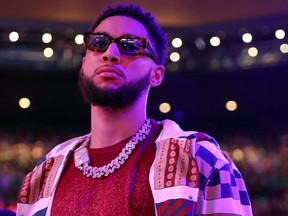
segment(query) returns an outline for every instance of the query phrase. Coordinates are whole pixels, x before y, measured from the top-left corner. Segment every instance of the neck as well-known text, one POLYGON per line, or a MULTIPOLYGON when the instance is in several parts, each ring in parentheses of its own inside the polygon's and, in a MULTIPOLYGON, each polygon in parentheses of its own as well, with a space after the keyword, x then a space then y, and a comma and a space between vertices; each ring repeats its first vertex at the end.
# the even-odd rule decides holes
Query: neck
POLYGON ((144 122, 146 118, 146 100, 138 100, 133 104, 127 107, 120 109, 115 110, 115 109, 99 107, 100 106, 91 106, 91 128, 92 134, 91 139, 90 148, 100 148, 109 146, 121 141, 126 138, 134 135, 140 129, 144 122))

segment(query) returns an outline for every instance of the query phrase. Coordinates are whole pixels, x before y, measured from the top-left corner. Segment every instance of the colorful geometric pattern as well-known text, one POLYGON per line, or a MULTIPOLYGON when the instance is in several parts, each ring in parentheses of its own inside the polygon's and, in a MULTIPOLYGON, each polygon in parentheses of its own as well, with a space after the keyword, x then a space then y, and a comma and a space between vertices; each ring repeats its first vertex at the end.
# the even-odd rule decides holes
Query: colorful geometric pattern
POLYGON ((154 197, 156 197, 156 209, 158 215, 181 215, 224 214, 247 215, 251 215, 251 205, 245 184, 239 171, 231 160, 220 148, 218 143, 211 137, 203 133, 194 133, 187 136, 183 136, 179 139, 167 139, 162 141, 160 145, 160 150, 156 156, 155 177, 155 186, 154 197), (179 185, 189 186, 181 194, 179 185), (192 197, 188 196, 190 189, 195 189, 190 192, 192 197))
POLYGON ((159 215, 163 215, 180 216, 178 215, 184 216, 188 216, 195 215, 196 209, 196 204, 195 202, 183 199, 175 199, 171 200, 168 200, 164 202, 156 204, 157 214, 159 215))
MULTIPOLYGON (((197 141, 195 158, 198 165, 200 176, 200 189, 202 196, 200 206, 202 206, 201 212, 206 214, 219 213, 232 213, 242 215, 250 215, 251 211, 251 205, 245 184, 240 173, 230 158, 220 148, 218 144, 211 145, 211 139, 209 138, 209 142, 202 142, 198 140, 197 141)), ((201 138, 203 138, 203 134, 201 134, 201 138)))
POLYGON ((36 169, 35 169, 24 178, 20 191, 18 195, 18 202, 21 203, 27 203, 31 204, 36 202, 40 199, 42 198, 49 197, 51 194, 54 181, 58 170, 64 157, 65 156, 55 156, 57 157, 50 158, 39 165, 38 165, 36 169))
MULTIPOLYGON (((210 214, 251 216, 252 212, 251 205, 244 181, 240 173, 234 164, 226 154, 220 148, 217 142, 211 137, 203 133, 191 133, 182 131, 176 123, 166 119, 163 123, 163 130, 157 139, 157 148, 155 161, 150 171, 149 179, 155 204, 155 208, 157 215, 210 215, 210 214)), ((63 155, 67 156, 75 147, 77 143, 82 143, 86 136, 83 136, 66 142, 56 147, 49 153, 50 159, 40 164, 24 180, 19 195, 17 211, 18 215, 50 214, 54 191, 51 186, 55 184, 64 168, 64 156, 59 156, 59 152, 63 155)))
POLYGON ((177 140, 172 138, 170 139, 164 140, 161 144, 157 157, 155 167, 155 189, 160 189, 168 187, 173 187, 179 185, 186 185, 192 187, 198 187, 199 182, 198 173, 198 169, 195 160, 191 156, 190 152, 191 144, 191 140, 177 140))
POLYGON ((199 174, 197 165, 194 159, 191 155, 191 140, 183 139, 174 139, 170 138, 172 139, 167 139, 161 142, 158 153, 156 156, 155 165, 154 177, 155 185, 155 191, 162 191, 162 196, 164 193, 169 194, 180 194, 175 196, 174 199, 168 199, 162 198, 163 202, 156 203, 156 209, 158 215, 193 215, 192 213, 196 211, 197 196, 198 192, 199 182, 199 174), (185 199, 180 199, 183 194, 185 199), (170 188, 172 189, 167 192, 164 192, 170 188), (192 188, 197 189, 195 190, 190 190, 192 188), (186 190, 184 191, 181 194, 181 190, 186 190), (172 190, 174 188, 178 191, 172 190))

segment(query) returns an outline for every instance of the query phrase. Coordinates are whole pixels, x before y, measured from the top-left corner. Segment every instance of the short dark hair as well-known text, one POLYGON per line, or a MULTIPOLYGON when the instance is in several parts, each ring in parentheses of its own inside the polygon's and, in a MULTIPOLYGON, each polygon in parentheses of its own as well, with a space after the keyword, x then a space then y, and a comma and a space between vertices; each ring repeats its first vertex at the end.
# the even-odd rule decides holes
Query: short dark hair
POLYGON ((103 10, 99 17, 93 22, 88 31, 94 31, 97 26, 105 19, 112 16, 126 16, 134 19, 140 22, 145 26, 152 41, 152 46, 155 50, 156 58, 158 64, 164 65, 167 57, 166 51, 167 43, 167 37, 165 32, 163 31, 153 15, 149 12, 144 12, 141 6, 137 5, 131 4, 126 5, 121 3, 114 6, 115 7, 110 6, 103 10))

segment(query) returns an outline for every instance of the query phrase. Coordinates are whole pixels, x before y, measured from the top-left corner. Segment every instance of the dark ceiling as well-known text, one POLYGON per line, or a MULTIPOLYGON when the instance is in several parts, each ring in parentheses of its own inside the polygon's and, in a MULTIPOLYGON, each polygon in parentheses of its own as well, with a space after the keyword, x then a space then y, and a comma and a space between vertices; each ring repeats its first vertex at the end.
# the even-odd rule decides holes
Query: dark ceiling
MULTIPOLYGON (((219 0, 215 1, 185 0, 167 1, 163 0, 153 1, 136 0, 132 1, 123 1, 121 2, 139 4, 143 6, 145 10, 153 12, 163 26, 202 26, 202 25, 253 19, 264 17, 272 17, 283 14, 284 15, 288 14, 287 0, 260 0, 262 1, 246 0, 241 1, 233 0, 219 0)), ((36 20, 39 22, 43 21, 62 22, 71 22, 90 23, 106 5, 113 4, 119 1, 103 0, 53 0, 32 0, 20 1, 0 0, 0 19, 5 20, 36 20)))

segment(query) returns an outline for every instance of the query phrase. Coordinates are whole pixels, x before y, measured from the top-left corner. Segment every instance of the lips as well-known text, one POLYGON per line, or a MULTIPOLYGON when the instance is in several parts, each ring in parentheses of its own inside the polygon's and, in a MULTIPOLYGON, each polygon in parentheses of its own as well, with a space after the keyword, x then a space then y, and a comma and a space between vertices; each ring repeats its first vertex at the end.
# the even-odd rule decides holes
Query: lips
POLYGON ((112 66, 103 66, 101 67, 96 70, 96 74, 99 75, 114 75, 112 74, 119 76, 123 76, 123 73, 119 70, 116 68, 112 66))

